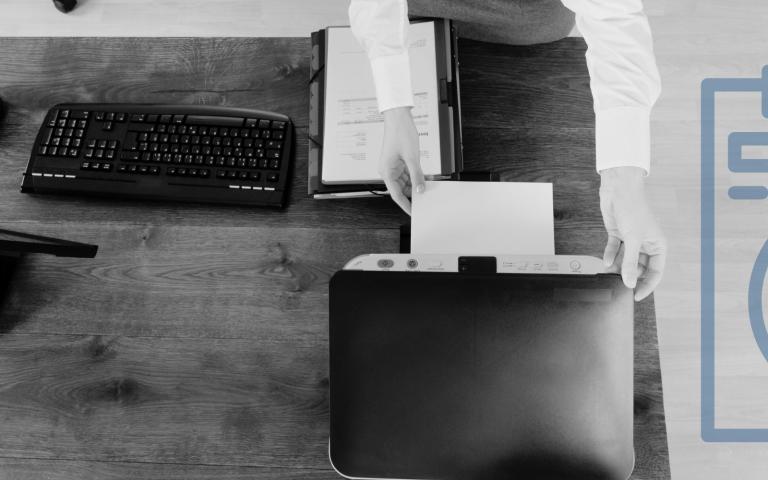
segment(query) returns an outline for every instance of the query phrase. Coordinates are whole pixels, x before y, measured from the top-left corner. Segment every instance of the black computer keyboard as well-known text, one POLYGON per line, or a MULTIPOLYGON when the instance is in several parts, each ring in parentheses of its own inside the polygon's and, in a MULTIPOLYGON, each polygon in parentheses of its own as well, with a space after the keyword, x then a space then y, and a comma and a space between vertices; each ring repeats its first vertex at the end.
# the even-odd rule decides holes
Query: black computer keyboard
POLYGON ((173 201, 185 201, 283 207, 286 201, 292 160, 293 125, 287 116, 270 112, 226 107, 190 105, 84 104, 59 104, 49 111, 39 131, 22 183, 22 193, 75 193, 173 201))

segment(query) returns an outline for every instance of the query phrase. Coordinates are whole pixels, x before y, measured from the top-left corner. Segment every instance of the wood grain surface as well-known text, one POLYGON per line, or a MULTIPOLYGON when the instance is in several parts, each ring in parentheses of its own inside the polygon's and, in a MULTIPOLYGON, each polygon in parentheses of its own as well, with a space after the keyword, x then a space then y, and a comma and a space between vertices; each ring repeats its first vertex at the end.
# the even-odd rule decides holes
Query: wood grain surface
MULTIPOLYGON (((9 104, 9 115, 0 129, 0 226, 100 244, 99 255, 93 261, 36 257, 26 258, 0 315, 0 471, 12 478, 336 478, 327 461, 327 288, 329 276, 357 253, 397 250, 398 226, 408 220, 386 199, 316 201, 305 198, 308 39, 55 39, 0 39, 0 94, 9 104), (19 194, 18 185, 35 133, 47 109, 56 102, 195 102, 261 108, 288 113, 297 125, 296 164, 290 204, 286 211, 19 194)), ((601 254, 605 235, 599 214, 594 157, 592 105, 581 39, 569 39, 546 46, 504 47, 467 41, 460 44, 466 167, 499 170, 503 179, 554 182, 557 253, 601 254)), ((637 463, 633 479, 669 478, 669 473, 653 299, 637 305, 635 328, 635 443, 637 463)))

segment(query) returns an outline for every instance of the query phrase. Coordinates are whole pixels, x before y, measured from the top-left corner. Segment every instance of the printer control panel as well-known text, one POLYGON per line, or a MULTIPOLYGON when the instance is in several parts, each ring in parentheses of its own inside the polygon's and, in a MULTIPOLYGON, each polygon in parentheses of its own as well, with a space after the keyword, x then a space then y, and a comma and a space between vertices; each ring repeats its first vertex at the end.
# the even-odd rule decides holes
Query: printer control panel
POLYGON ((345 265, 346 270, 417 272, 497 273, 552 274, 566 274, 593 275, 606 272, 601 260, 591 256, 563 255, 517 255, 469 256, 438 254, 366 254, 354 258, 345 265))

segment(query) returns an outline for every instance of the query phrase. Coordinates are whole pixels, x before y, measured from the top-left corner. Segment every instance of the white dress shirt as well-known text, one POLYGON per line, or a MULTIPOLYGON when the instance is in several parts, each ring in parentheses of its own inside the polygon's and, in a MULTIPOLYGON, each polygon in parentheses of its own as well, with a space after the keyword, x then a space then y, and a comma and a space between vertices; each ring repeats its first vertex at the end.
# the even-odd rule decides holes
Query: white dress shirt
MULTIPOLYGON (((596 116, 596 167, 598 171, 618 166, 636 166, 650 171, 650 111, 660 92, 660 80, 655 60, 650 28, 640 0, 561 0, 564 6, 576 13, 576 24, 587 44, 586 60, 591 79, 591 88, 596 116)), ((408 13, 406 0, 351 0, 349 15, 352 31, 367 53, 370 60, 380 111, 403 106, 413 106, 413 100, 407 38, 408 13)))

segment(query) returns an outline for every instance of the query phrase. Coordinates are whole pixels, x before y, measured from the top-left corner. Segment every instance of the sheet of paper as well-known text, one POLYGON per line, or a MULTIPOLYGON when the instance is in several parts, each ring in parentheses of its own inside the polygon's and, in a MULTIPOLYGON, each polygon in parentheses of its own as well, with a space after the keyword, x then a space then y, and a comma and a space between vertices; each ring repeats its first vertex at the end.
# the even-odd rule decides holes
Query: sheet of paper
MULTIPOLYGON (((383 137, 383 117, 378 111, 374 84, 368 58, 362 46, 358 43, 349 27, 333 27, 328 29, 327 43, 328 47, 325 69, 326 80, 322 175, 322 182, 330 184, 381 182, 377 168, 383 137)), ((439 99, 437 85, 434 22, 411 23, 409 34, 409 49, 415 106, 412 112, 419 135, 422 167, 426 175, 439 175, 441 171, 441 159, 438 108, 439 99)))
POLYGON ((496 182, 428 181, 423 194, 415 194, 412 203, 411 252, 418 253, 477 255, 520 254, 554 254, 553 192, 551 183, 496 182))

